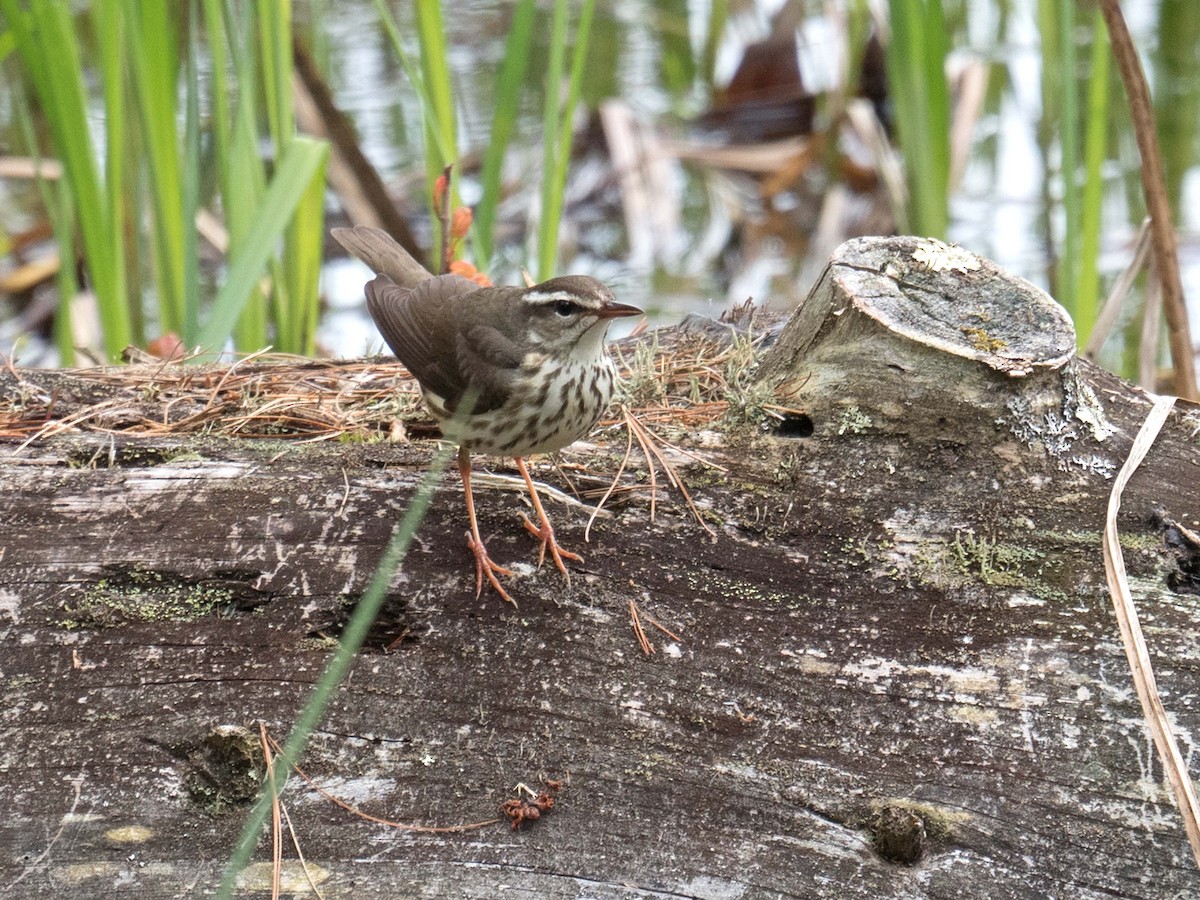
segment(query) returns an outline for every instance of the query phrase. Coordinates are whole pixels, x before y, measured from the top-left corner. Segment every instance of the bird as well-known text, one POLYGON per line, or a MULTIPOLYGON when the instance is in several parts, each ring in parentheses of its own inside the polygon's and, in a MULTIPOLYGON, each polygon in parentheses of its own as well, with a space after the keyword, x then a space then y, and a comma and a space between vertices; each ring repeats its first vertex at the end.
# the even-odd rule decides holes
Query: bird
POLYGON ((541 541, 538 564, 543 565, 547 551, 569 585, 570 575, 563 558, 581 562, 583 557, 560 546, 525 463, 526 456, 558 451, 587 435, 610 404, 619 376, 604 343, 612 319, 643 314, 641 308, 618 302, 605 283, 585 275, 559 276, 530 287, 483 286, 453 273, 430 277, 386 232, 365 226, 332 229, 335 238, 379 274, 365 286, 368 311, 388 346, 419 383, 424 403, 448 439, 458 445, 458 467, 463 484, 469 527, 466 543, 474 555, 477 599, 485 578, 505 602, 517 605, 497 576, 514 574, 490 558, 480 533, 471 486, 471 453, 512 457, 528 489, 539 525, 522 513, 525 528, 541 541))

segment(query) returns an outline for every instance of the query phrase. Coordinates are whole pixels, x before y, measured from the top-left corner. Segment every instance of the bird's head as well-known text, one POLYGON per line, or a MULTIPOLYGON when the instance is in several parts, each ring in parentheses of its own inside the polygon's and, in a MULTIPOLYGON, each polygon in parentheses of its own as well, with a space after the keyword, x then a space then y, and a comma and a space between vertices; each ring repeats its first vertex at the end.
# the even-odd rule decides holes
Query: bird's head
POLYGON ((639 315, 643 310, 633 306, 617 302, 609 288, 597 279, 576 275, 555 278, 524 290, 520 296, 521 316, 528 322, 528 335, 534 350, 555 355, 565 355, 587 361, 602 352, 604 339, 611 319, 639 315))

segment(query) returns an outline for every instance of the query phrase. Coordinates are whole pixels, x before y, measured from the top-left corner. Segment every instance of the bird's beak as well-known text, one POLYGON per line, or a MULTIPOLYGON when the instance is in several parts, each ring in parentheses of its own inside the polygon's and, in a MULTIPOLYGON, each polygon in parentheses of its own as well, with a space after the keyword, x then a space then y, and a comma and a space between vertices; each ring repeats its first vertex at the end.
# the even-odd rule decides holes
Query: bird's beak
POLYGON ((639 315, 643 314, 643 310, 633 306, 615 302, 607 304, 594 312, 593 315, 600 319, 607 319, 639 315))

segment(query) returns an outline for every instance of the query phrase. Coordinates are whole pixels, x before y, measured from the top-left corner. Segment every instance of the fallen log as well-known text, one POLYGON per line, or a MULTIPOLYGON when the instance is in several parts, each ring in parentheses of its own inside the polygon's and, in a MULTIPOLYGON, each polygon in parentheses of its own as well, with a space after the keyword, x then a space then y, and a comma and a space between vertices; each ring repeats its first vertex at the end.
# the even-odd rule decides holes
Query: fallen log
MULTIPOLYGON (((657 332, 620 348, 631 372, 628 397, 694 500, 695 515, 637 449, 586 543, 587 511, 565 504, 553 512, 562 542, 585 555, 568 588, 519 527, 517 478, 477 478, 477 501, 490 552, 515 569, 516 610, 486 593, 476 599, 458 483, 445 479, 352 673, 338 692, 283 800, 314 880, 325 896, 751 897, 1170 897, 1200 893, 1196 869, 1133 692, 1105 584, 1099 545, 1109 487, 1150 405, 1143 392, 1076 358, 1070 322, 1042 292, 967 254, 907 239, 853 241, 840 248, 808 300, 779 333, 743 323, 657 332), (318 788, 373 816, 427 827, 500 820, 464 833, 399 830, 336 807, 318 788)), ((311 690, 432 456, 411 384, 395 365, 249 362, 229 368, 152 365, 88 372, 3 371, 0 459, 6 493, 0 545, 0 807, 0 882, 14 895, 182 897, 217 885, 265 769, 257 725, 282 740, 311 690)), ((1124 495, 1121 539, 1165 700, 1186 745, 1200 729, 1200 451, 1200 413, 1181 402, 1124 495)), ((622 465, 628 441, 617 418, 541 477, 595 500, 622 465)), ((271 847, 265 834, 242 888, 268 890, 271 847)), ((291 851, 282 871, 290 892, 309 890, 291 851)))

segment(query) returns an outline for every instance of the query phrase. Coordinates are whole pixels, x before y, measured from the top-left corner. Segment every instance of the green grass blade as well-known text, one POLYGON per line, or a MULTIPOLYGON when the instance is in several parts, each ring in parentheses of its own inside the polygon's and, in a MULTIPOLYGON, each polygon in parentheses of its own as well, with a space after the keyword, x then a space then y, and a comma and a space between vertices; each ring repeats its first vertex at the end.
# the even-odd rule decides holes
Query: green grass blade
POLYGON ((1094 16, 1084 147, 1085 179, 1083 185, 1079 218, 1080 238, 1075 297, 1074 321, 1080 348, 1086 344, 1099 312, 1099 254, 1102 223, 1103 187, 1103 165, 1106 157, 1109 115, 1110 56, 1111 51, 1103 18, 1099 10, 1094 10, 1094 16))
MULTIPOLYGON (((303 353, 313 351, 319 304, 318 285, 323 245, 325 159, 301 197, 285 233, 282 255, 272 265, 272 310, 274 315, 275 345, 284 352, 303 353)), ((291 38, 293 29, 291 0, 258 0, 259 56, 270 131, 277 158, 282 158, 297 138, 292 104, 293 58, 291 38)))
MULTIPOLYGON (((432 103, 419 67, 414 62, 406 50, 396 22, 385 0, 373 0, 376 11, 394 52, 401 64, 422 106, 423 118, 427 118, 431 115, 432 103)), ((439 146, 439 156, 446 157, 448 148, 439 146)))
POLYGON ((559 95, 567 40, 567 0, 556 0, 552 30, 551 61, 548 69, 544 118, 546 153, 542 186, 542 209, 538 239, 538 279, 543 280, 551 278, 558 266, 558 234, 563 206, 567 171, 572 147, 574 111, 579 98, 591 24, 595 8, 595 0, 585 0, 577 29, 566 101, 560 105, 559 95))
POLYGON ((1058 130, 1060 135, 1062 195, 1065 229, 1060 256, 1060 273, 1056 283, 1058 300, 1074 318, 1077 314, 1077 288, 1080 275, 1080 227, 1081 207, 1079 183, 1080 159, 1078 136, 1082 127, 1079 102, 1078 65, 1075 36, 1076 23, 1075 0, 1057 0, 1060 27, 1057 35, 1056 55, 1062 68, 1062 115, 1058 130))
MULTIPOLYGON (((105 186, 107 201, 107 231, 112 234, 123 234, 127 199, 127 194, 124 176, 127 163, 127 129, 124 69, 126 54, 123 7, 119 0, 101 0, 93 5, 92 12, 99 52, 99 66, 102 77, 105 115, 105 186)), ((145 335, 141 333, 141 311, 135 296, 127 294, 125 303, 129 304, 130 342, 143 343, 145 335)), ((113 278, 128 290, 126 258, 123 253, 120 258, 111 260, 114 268, 113 278)))
MULTIPOLYGON (((36 182, 39 193, 50 220, 61 261, 75 258, 74 227, 75 216, 70 192, 62 181, 52 182, 40 176, 40 165, 36 182)), ((75 353, 72 322, 72 300, 79 292, 75 266, 60 264, 56 276, 59 298, 53 325, 54 339, 59 355, 59 364, 63 366, 75 365, 75 353)), ((20 128, 25 145, 30 148, 34 161, 40 163, 41 158, 32 115, 22 90, 13 93, 14 117, 20 128)))
POLYGON ((199 240, 197 231, 194 225, 200 205, 201 135, 199 101, 202 89, 197 62, 200 57, 199 32, 199 12, 197 0, 191 0, 188 20, 188 48, 186 70, 186 83, 184 145, 181 192, 182 201, 184 293, 182 299, 183 313, 181 337, 185 347, 191 346, 198 336, 200 315, 199 240))
POLYGON ((288 283, 288 296, 291 306, 277 323, 280 350, 291 353, 312 354, 315 350, 315 335, 319 314, 319 280, 324 248, 325 177, 328 157, 326 153, 297 205, 287 236, 287 247, 284 266, 288 283))
POLYGON ((434 131, 427 141, 427 169, 434 178, 447 166, 456 162, 457 152, 455 111, 447 55, 446 34, 439 0, 420 0, 414 5, 420 50, 421 71, 428 98, 428 105, 425 116, 426 128, 434 131))
POLYGON ((54 323, 54 338, 59 354, 59 363, 64 366, 73 366, 76 360, 72 311, 72 301, 79 292, 75 266, 61 263, 75 258, 75 245, 73 231, 75 215, 70 192, 58 184, 55 191, 44 187, 43 194, 46 209, 50 215, 56 243, 59 249, 60 261, 56 278, 59 294, 59 302, 54 323))
POLYGON ((217 172, 217 183, 222 194, 228 198, 227 190, 230 182, 230 163, 232 139, 232 116, 230 108, 231 89, 228 76, 229 58, 226 47, 225 19, 221 0, 201 0, 205 37, 205 46, 210 58, 211 99, 213 113, 210 122, 217 172))
POLYGON ((1156 32, 1159 44, 1154 80, 1155 112, 1168 195, 1176 222, 1182 222, 1184 209, 1183 182, 1200 160, 1200 80, 1197 76, 1197 54, 1200 47, 1200 17, 1194 0, 1160 0, 1156 32))
POLYGON ((63 165, 65 182, 74 198, 91 285, 97 297, 107 354, 115 360, 132 338, 124 270, 125 238, 122 228, 113 229, 114 221, 91 136, 87 94, 84 83, 80 46, 68 5, 60 0, 42 0, 26 10, 18 0, 0 0, 0 9, 8 22, 15 44, 47 118, 54 147, 63 165))
POLYGON ((244 308, 296 209, 315 178, 321 173, 328 157, 328 146, 322 142, 298 137, 292 141, 285 155, 279 160, 274 176, 261 201, 253 212, 253 225, 240 243, 238 256, 231 261, 227 279, 217 295, 207 321, 201 329, 198 343, 202 349, 201 358, 211 358, 219 353, 232 332, 233 324, 244 308))
MULTIPOLYGON (((432 186, 445 168, 457 162, 457 143, 455 113, 447 55, 446 38, 440 0, 420 0, 414 6, 420 51, 420 65, 428 102, 424 109, 425 153, 428 189, 425 193, 432 198, 432 186)), ((432 247, 435 254, 447 239, 442 233, 442 220, 431 205, 433 233, 432 247)), ((457 180, 451 183, 447 202, 452 210, 458 205, 459 196, 457 180)), ((445 260, 437 260, 435 272, 444 271, 445 260)))
POLYGON ((888 71, 895 108, 896 134, 903 152, 910 199, 907 220, 897 217, 898 230, 944 238, 948 223, 949 134, 950 102, 945 66, 948 44, 946 19, 940 0, 888 0, 893 35, 888 46, 888 71))
MULTIPOLYGON (((420 101, 426 145, 426 163, 427 189, 425 193, 434 226, 435 240, 431 243, 430 271, 441 271, 442 260, 437 257, 440 231, 438 218, 433 208, 432 195, 433 183, 446 164, 441 161, 452 161, 457 157, 455 140, 448 136, 445 128, 434 124, 437 104, 422 73, 423 69, 433 66, 424 62, 419 67, 406 51, 396 22, 384 0, 373 0, 378 15, 396 55, 407 75, 413 89, 420 101)), ((418 12, 428 3, 436 4, 436 0, 421 0, 417 5, 418 12)), ((428 36, 431 42, 444 42, 444 31, 442 36, 428 36)), ((445 71, 444 46, 441 51, 443 62, 440 68, 445 71)), ((457 187, 451 201, 457 203, 457 187)), ((448 83, 448 72, 445 76, 448 83)), ((438 16, 440 21, 440 6, 438 16)))
POLYGON ((504 57, 496 79, 495 106, 491 129, 481 168, 481 199, 474 209, 473 243, 476 266, 482 271, 488 271, 494 249, 494 227, 496 210, 501 198, 503 161, 516 129, 520 95, 529 58, 536 12, 536 0, 520 0, 513 12, 512 22, 506 41, 504 57))
POLYGON ((292 21, 290 0, 257 0, 262 90, 265 100, 269 130, 280 154, 295 132, 292 98, 292 21))
MULTIPOLYGON (((255 225, 255 216, 267 187, 265 167, 259 153, 257 91, 254 87, 258 68, 258 45, 254 39, 256 25, 252 13, 245 7, 234 8, 226 2, 223 8, 224 29, 230 41, 238 84, 228 148, 227 179, 222 188, 223 207, 229 234, 229 259, 231 267, 237 264, 248 235, 255 225)), ((250 295, 237 318, 233 332, 237 348, 244 351, 254 351, 267 345, 267 304, 256 279, 250 295)))
POLYGON ((715 85, 715 74, 718 51, 725 32, 730 10, 730 0, 710 0, 710 11, 700 65, 711 98, 715 85))
POLYGON ((686 95, 691 90, 697 74, 698 62, 693 51, 689 21, 692 4, 686 0, 655 0, 653 6, 657 19, 655 28, 660 44, 659 55, 660 82, 673 99, 686 95))
POLYGON ((195 226, 184 218, 183 174, 177 124, 178 116, 179 34, 171 13, 174 5, 155 3, 128 4, 130 36, 127 47, 147 158, 152 207, 154 260, 162 331, 184 332, 186 233, 195 226))
POLYGON ((559 149, 556 142, 561 114, 561 85, 565 62, 565 53, 568 31, 568 0, 555 0, 550 31, 549 57, 546 76, 543 115, 543 163, 541 193, 541 210, 537 243, 537 280, 548 279, 556 266, 558 221, 553 218, 554 199, 553 195, 559 167, 559 149))
POLYGON ((312 732, 318 725, 336 690, 343 680, 389 592, 391 581, 402 563, 428 510, 437 487, 455 452, 444 444, 435 456, 395 531, 367 588, 347 623, 334 653, 284 744, 279 759, 279 769, 273 791, 269 781, 264 780, 263 791, 245 823, 234 853, 226 869, 216 895, 219 900, 230 900, 235 894, 238 876, 248 863, 260 838, 274 799, 286 784, 290 767, 299 762, 312 732))

